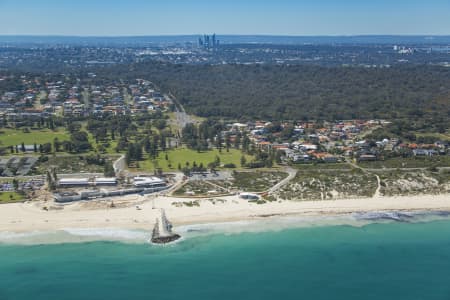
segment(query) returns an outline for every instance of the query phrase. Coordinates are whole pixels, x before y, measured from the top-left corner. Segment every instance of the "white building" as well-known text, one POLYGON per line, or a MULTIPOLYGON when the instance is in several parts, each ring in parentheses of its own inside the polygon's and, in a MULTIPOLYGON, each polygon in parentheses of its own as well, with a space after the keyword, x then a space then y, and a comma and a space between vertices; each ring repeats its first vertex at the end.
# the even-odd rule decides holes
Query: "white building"
POLYGON ((117 179, 113 177, 109 178, 104 178, 100 177, 95 179, 95 185, 116 185, 117 183, 117 179))
POLYGON ((89 179, 87 178, 63 178, 59 180, 58 185, 61 186, 88 186, 89 184, 89 179))
POLYGON ((151 188, 158 187, 162 187, 166 186, 166 182, 160 178, 153 176, 151 177, 134 177, 133 182, 134 180, 133 185, 136 187, 147 187, 151 188))

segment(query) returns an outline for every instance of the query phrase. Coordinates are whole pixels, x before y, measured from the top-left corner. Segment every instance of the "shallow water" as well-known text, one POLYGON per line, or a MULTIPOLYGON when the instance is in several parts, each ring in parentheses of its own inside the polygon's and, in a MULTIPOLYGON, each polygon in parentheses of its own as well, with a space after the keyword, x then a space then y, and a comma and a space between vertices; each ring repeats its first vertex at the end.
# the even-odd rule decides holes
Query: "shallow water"
POLYGON ((450 220, 431 221, 430 216, 414 218, 415 222, 398 222, 386 221, 376 224, 369 224, 364 220, 347 217, 322 219, 322 223, 315 219, 296 220, 292 218, 228 224, 200 225, 178 228, 185 237, 181 242, 167 246, 153 246, 146 243, 147 233, 142 231, 88 230, 68 229, 62 232, 45 234, 52 236, 53 242, 62 237, 79 243, 39 244, 37 239, 42 239, 44 232, 13 240, 10 235, 9 241, 34 241, 33 245, 15 244, 8 243, 0 245, 0 299, 217 299, 392 299, 450 299, 450 220), (121 241, 85 241, 100 236, 121 241))

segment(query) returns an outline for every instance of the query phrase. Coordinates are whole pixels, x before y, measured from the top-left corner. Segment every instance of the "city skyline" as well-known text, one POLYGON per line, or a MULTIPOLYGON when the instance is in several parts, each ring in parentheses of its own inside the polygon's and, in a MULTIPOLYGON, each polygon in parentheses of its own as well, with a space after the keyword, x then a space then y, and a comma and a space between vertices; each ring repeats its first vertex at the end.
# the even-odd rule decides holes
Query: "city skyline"
POLYGON ((29 0, 0 0, 0 35, 49 35, 80 36, 132 36, 155 35, 184 35, 201 34, 205 32, 214 32, 220 35, 269 35, 310 36, 327 35, 331 36, 346 35, 448 35, 450 26, 450 5, 449 1, 435 0, 425 2, 416 0, 408 1, 402 0, 392 3, 386 0, 379 0, 368 3, 354 0, 341 1, 323 0, 318 3, 308 0, 297 1, 289 0, 259 2, 254 0, 218 2, 213 3, 203 0, 184 1, 174 0, 163 3, 153 1, 133 0, 129 1, 81 0, 75 3, 47 0, 36 2, 29 0))

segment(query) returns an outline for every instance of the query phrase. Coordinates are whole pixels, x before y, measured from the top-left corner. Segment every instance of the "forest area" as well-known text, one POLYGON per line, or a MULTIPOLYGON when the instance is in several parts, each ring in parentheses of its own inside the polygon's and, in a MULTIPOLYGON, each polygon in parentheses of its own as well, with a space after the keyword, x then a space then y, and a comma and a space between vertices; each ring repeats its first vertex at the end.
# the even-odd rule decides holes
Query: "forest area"
POLYGON ((216 117, 243 120, 255 119, 278 120, 330 120, 353 119, 398 119, 421 120, 439 127, 448 128, 450 113, 450 68, 427 66, 399 66, 387 68, 338 67, 272 65, 180 65, 152 62, 137 64, 116 66, 99 70, 102 76, 111 77, 126 76, 130 78, 146 78, 153 81, 163 89, 172 92, 189 113, 204 117, 216 117))
MULTIPOLYGON (((381 68, 296 65, 277 65, 273 64, 255 65, 240 65, 236 64, 218 65, 196 65, 176 64, 151 61, 138 63, 86 68, 70 69, 61 68, 58 73, 67 72, 80 79, 87 78, 90 71, 98 75, 97 80, 103 84, 118 80, 129 81, 138 78, 150 80, 164 91, 173 94, 189 113, 202 117, 245 121, 259 119, 275 121, 290 120, 294 121, 321 120, 331 121, 350 119, 380 119, 407 121, 409 126, 430 132, 444 132, 450 128, 450 68, 427 65, 399 65, 381 68)), ((0 90, 7 91, 17 86, 17 82, 4 80, 0 85, 0 90)))

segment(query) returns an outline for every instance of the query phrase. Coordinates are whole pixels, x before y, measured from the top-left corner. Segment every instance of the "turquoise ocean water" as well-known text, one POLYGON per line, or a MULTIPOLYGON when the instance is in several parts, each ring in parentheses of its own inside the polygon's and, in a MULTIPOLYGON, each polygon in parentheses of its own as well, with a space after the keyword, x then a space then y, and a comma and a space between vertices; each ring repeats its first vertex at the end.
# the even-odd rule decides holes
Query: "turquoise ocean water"
POLYGON ((28 244, 0 243, 0 300, 44 299, 211 299, 450 299, 450 220, 412 223, 400 222, 384 222, 380 224, 308 226, 298 228, 244 232, 223 233, 204 229, 189 233, 187 238, 176 244, 168 246, 152 246, 142 241, 124 242, 98 241, 57 244, 28 244))

